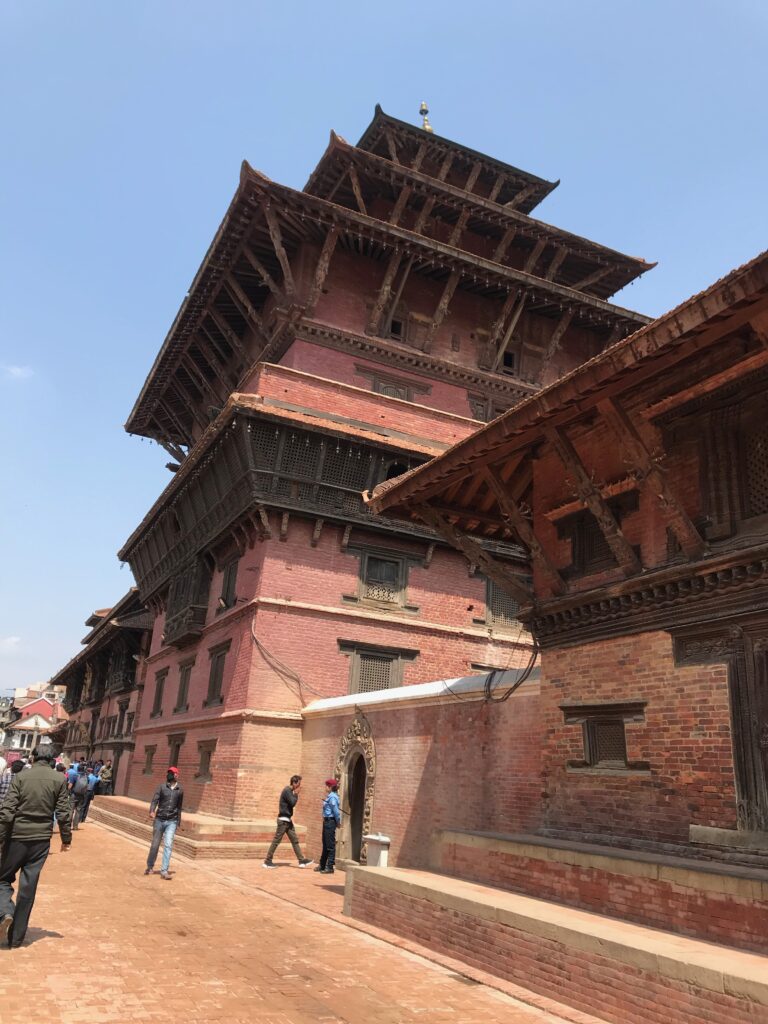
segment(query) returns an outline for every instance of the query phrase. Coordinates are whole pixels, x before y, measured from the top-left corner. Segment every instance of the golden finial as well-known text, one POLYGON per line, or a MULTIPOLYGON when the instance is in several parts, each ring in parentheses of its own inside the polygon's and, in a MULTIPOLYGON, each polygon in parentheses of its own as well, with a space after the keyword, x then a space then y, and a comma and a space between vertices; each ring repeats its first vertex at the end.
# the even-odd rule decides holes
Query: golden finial
POLYGON ((433 133, 433 129, 429 121, 429 110, 426 102, 422 101, 419 109, 419 113, 422 117, 422 129, 429 133, 433 133))

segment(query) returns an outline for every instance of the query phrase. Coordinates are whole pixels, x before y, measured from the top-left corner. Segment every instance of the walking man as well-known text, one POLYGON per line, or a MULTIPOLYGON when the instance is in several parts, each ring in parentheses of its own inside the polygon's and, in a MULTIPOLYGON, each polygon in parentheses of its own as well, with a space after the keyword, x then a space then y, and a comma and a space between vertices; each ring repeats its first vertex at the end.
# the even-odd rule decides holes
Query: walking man
POLYGON ((288 836, 298 861, 301 868, 305 868, 313 863, 312 859, 304 858, 293 823, 293 812, 299 797, 299 793, 301 786, 301 776, 295 775, 291 777, 289 785, 282 790, 280 797, 276 832, 263 864, 264 868, 274 868, 273 856, 284 835, 288 836))
POLYGON ((183 790, 178 781, 178 768, 170 767, 167 772, 166 782, 158 786, 152 798, 149 815, 154 822, 152 840, 144 874, 152 875, 159 848, 162 839, 163 849, 160 877, 165 880, 171 880, 169 868, 176 830, 180 826, 183 800, 183 790))
POLYGON ((71 826, 73 830, 78 830, 80 821, 82 820, 84 808, 89 786, 89 778, 87 769, 84 760, 78 766, 74 781, 69 784, 69 790, 71 798, 71 826))
POLYGON ((87 817, 90 805, 95 795, 97 785, 99 781, 99 777, 93 769, 87 774, 87 790, 85 794, 80 818, 81 823, 85 821, 87 817))
POLYGON ((326 796, 322 805, 323 824, 322 833, 322 853, 319 865, 315 870, 321 873, 334 873, 336 846, 336 829, 341 825, 340 808, 338 793, 338 783, 336 778, 326 780, 326 796))
POLYGON ((49 853, 54 819, 58 822, 63 852, 68 852, 71 842, 70 811, 65 778, 53 769, 54 758, 53 747, 50 743, 33 750, 33 764, 30 770, 14 774, 7 796, 0 811, 0 845, 4 846, 0 865, 0 940, 7 940, 9 947, 14 948, 21 946, 25 938, 41 871, 49 853), (13 885, 19 872, 20 876, 15 907, 13 900, 13 885))

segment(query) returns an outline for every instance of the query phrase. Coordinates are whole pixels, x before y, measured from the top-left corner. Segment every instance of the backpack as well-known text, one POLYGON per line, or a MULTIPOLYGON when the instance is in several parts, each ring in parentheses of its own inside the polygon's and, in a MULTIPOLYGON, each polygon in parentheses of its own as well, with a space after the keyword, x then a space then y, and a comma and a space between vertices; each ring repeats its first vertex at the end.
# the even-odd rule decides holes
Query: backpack
POLYGON ((76 796, 83 796, 88 790, 88 776, 84 773, 79 773, 73 788, 73 794, 76 796))

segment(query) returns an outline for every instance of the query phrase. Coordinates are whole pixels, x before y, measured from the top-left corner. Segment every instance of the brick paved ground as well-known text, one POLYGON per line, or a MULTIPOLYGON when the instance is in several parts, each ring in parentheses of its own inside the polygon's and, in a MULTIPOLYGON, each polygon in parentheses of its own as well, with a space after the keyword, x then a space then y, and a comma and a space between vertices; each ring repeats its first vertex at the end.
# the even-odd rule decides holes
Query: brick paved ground
MULTIPOLYGON (((144 849, 92 822, 82 828, 69 855, 53 852, 44 870, 26 946, 18 951, 0 951, 0 1018, 4 1024, 26 1024, 32 1016, 52 1024, 98 1024, 103 1021, 277 1024, 398 1024, 413 1022, 472 1024, 559 1024, 563 1019, 543 1009, 526 1006, 507 995, 332 918, 339 916, 343 874, 328 878, 287 865, 270 873, 253 864, 175 862, 176 874, 172 882, 142 875, 144 849), (284 895, 305 906, 285 902, 284 895)), ((568 1014, 568 1020, 588 1019, 568 1014)))

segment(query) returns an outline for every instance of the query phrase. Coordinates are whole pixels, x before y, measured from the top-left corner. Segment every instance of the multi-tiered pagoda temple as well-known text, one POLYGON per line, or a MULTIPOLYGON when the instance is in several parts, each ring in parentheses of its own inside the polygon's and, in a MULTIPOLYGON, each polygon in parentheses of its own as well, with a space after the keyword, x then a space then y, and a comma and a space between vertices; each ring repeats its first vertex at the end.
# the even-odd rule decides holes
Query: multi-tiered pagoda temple
POLYGON ((520 625, 510 587, 530 573, 526 555, 509 532, 487 537, 486 513, 478 507, 472 525, 478 557, 468 562, 425 525, 397 523, 370 513, 361 494, 442 452, 488 420, 648 322, 608 299, 651 265, 539 221, 530 214, 556 184, 386 115, 379 107, 356 147, 334 134, 303 192, 278 184, 244 163, 238 188, 127 421, 127 429, 160 442, 172 456, 173 479, 119 553, 134 571, 141 599, 155 614, 151 646, 142 670, 144 694, 136 714, 129 794, 145 798, 169 763, 180 764, 190 807, 234 818, 271 817, 276 790, 301 764, 302 707, 308 700, 525 665, 531 640, 520 625))

